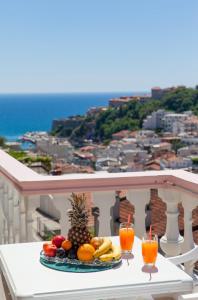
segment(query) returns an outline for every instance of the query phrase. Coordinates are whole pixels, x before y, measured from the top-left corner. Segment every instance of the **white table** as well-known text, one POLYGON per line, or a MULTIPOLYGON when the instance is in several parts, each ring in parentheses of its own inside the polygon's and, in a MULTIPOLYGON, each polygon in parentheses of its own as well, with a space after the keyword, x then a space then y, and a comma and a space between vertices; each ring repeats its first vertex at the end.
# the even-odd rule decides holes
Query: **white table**
MULTIPOLYGON (((91 273, 69 273, 56 271, 42 266, 39 261, 39 254, 42 247, 42 242, 5 245, 0 246, 0 268, 3 273, 13 298, 19 300, 28 300, 32 299, 39 300, 81 300, 106 299, 130 297, 131 298, 142 295, 160 295, 166 293, 177 293, 182 294, 188 292, 192 292, 193 284, 192 278, 159 254, 156 265, 159 271, 152 274, 146 273, 142 271, 143 264, 141 252, 141 241, 136 237, 133 249, 134 258, 130 260, 128 265, 125 259, 120 267, 104 271, 91 273)), ((113 243, 119 243, 118 237, 112 237, 113 243)))

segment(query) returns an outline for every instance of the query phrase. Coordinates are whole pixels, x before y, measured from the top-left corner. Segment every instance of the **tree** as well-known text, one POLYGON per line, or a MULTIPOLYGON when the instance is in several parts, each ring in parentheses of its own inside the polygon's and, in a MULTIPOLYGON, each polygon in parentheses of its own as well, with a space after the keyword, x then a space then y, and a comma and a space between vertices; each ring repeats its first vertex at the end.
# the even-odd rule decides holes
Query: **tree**
POLYGON ((6 139, 4 137, 0 136, 0 147, 4 148, 5 146, 6 139))

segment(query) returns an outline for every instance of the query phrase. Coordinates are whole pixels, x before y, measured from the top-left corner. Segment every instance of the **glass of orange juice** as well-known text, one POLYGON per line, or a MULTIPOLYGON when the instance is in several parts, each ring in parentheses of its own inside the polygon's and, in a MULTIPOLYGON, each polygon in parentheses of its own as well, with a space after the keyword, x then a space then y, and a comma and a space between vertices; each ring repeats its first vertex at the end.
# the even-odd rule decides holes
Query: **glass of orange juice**
POLYGON ((154 266, 157 258, 158 248, 158 239, 157 235, 151 235, 147 234, 149 235, 144 236, 142 240, 142 253, 144 264, 150 266, 154 266))
POLYGON ((126 223, 121 223, 120 226, 119 232, 120 242, 121 250, 123 254, 131 253, 133 245, 134 239, 134 232, 133 225, 134 224, 125 222, 126 223))

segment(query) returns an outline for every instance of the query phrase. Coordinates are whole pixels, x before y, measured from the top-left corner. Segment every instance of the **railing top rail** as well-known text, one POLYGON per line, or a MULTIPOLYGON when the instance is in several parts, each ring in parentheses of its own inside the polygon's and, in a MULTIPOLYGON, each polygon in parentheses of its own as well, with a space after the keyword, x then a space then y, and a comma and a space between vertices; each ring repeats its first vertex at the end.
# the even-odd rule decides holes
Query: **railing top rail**
POLYGON ((198 175, 181 170, 148 171, 140 172, 112 173, 99 172, 95 174, 72 174, 57 176, 46 176, 38 174, 9 155, 0 149, 0 173, 12 182, 18 190, 24 194, 39 194, 62 193, 84 191, 117 190, 135 188, 152 188, 172 186, 180 187, 194 193, 198 193, 198 175))

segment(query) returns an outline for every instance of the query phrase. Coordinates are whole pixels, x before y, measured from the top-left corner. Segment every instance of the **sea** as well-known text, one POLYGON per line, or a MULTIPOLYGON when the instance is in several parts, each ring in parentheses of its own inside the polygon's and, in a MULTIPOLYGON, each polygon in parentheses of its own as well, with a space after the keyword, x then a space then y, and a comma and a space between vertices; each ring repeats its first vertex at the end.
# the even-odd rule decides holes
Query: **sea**
POLYGON ((107 106, 109 99, 120 96, 127 95, 132 95, 135 93, 127 92, 113 92, 111 93, 84 93, 50 94, 0 94, 0 136, 4 136, 9 141, 15 141, 25 133, 31 131, 45 131, 49 132, 51 129, 53 119, 65 118, 72 115, 80 115, 85 114, 90 107, 97 106, 107 106))

